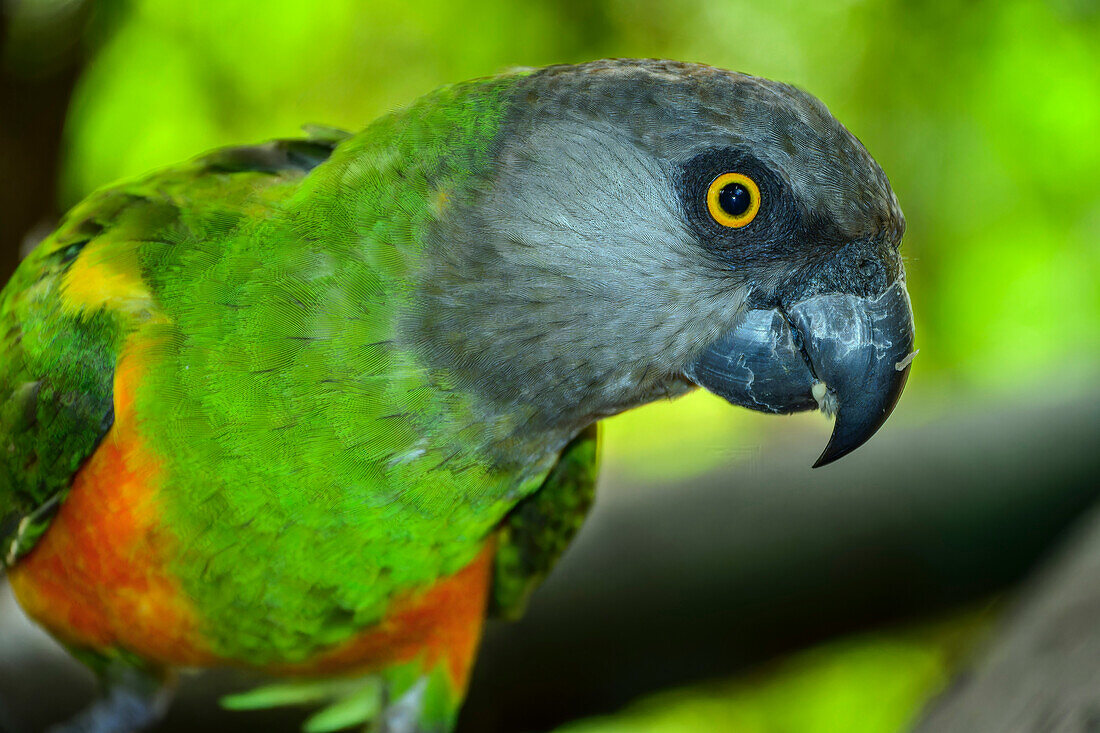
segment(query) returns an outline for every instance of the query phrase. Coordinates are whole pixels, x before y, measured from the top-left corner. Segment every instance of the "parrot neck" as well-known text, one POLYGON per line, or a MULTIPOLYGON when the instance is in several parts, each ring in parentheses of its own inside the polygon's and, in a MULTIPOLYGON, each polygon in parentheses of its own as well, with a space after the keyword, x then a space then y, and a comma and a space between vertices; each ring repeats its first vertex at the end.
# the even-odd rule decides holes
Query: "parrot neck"
POLYGON ((447 88, 377 122, 339 146, 303 185, 292 212, 296 228, 332 248, 350 247, 338 254, 345 274, 365 265, 372 279, 354 291, 365 348, 386 350, 371 364, 387 363, 387 399, 408 417, 423 442, 400 454, 414 460, 426 453, 472 457, 482 455, 499 468, 538 465, 542 456, 554 454, 591 422, 659 398, 679 396, 692 388, 680 371, 712 334, 700 333, 699 321, 719 331, 739 310, 742 296, 725 292, 729 282, 714 280, 690 247, 679 246, 683 228, 676 219, 645 224, 646 257, 638 257, 632 237, 610 237, 578 227, 544 229, 556 216, 538 216, 509 193, 524 187, 500 179, 521 170, 507 163, 511 141, 530 138, 514 129, 527 98, 516 91, 523 74, 491 81, 447 88))
POLYGON ((480 439, 497 464, 513 458, 522 461, 543 450, 555 453, 584 428, 598 420, 658 399, 678 397, 695 388, 675 366, 688 360, 675 350, 688 347, 675 342, 675 324, 626 324, 629 315, 612 302, 597 301, 584 306, 561 296, 568 286, 547 280, 537 284, 516 285, 507 271, 479 267, 458 275, 452 267, 427 270, 417 297, 399 320, 398 341, 413 352, 440 394, 460 397, 485 428, 480 439))

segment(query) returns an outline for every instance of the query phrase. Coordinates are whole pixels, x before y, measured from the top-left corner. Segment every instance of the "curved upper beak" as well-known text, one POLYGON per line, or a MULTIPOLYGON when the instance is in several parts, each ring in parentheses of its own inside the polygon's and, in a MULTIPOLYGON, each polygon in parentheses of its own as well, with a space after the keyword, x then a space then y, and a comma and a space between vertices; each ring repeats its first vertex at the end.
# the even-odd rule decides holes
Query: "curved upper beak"
POLYGON ((830 441, 813 467, 823 466, 846 455, 870 439, 890 415, 904 388, 913 354, 914 327, 911 305, 902 277, 875 298, 841 293, 818 294, 800 301, 786 309, 752 310, 734 329, 706 348, 685 373, 691 380, 732 403, 762 411, 785 414, 819 407, 836 418, 830 441))

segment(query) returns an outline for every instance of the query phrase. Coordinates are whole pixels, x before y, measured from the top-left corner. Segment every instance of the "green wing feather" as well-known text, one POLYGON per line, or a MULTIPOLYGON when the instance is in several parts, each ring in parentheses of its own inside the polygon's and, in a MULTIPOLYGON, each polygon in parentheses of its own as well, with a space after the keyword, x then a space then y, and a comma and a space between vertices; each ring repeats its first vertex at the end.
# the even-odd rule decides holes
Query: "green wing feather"
POLYGON ((22 264, 0 297, 0 414, 0 566, 9 566, 26 553, 43 533, 67 492, 73 473, 92 451, 113 422, 111 384, 118 329, 116 318, 105 312, 88 314, 84 319, 62 312, 57 296, 61 275, 86 244, 104 228, 92 210, 75 220, 71 218, 22 264))
POLYGON ((493 615, 515 620, 524 612, 530 595, 545 578, 580 528, 594 501, 598 470, 599 441, 597 424, 592 424, 569 443, 539 490, 516 505, 503 522, 499 534, 490 608, 493 615))
POLYGON ((63 501, 75 472, 94 450, 113 422, 112 380, 121 342, 150 314, 109 307, 76 309, 64 307, 63 277, 86 250, 97 250, 101 256, 123 255, 138 242, 169 239, 181 221, 183 208, 194 204, 190 192, 197 181, 208 178, 224 189, 297 179, 323 161, 347 133, 326 129, 307 139, 279 140, 262 145, 220 149, 179 167, 95 193, 71 211, 53 234, 44 240, 20 266, 0 295, 0 508, 0 566, 11 565, 34 546, 63 501))

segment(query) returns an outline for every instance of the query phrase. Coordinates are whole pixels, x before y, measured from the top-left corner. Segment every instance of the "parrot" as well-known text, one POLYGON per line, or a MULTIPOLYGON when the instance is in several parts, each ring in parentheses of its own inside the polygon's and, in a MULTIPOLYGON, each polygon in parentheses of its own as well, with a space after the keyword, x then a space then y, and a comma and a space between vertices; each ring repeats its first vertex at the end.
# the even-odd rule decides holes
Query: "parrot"
POLYGON ((737 406, 774 414, 820 409, 835 420, 820 466, 866 443, 894 410, 911 368, 915 325, 900 251, 906 223, 888 178, 866 149, 813 95, 786 84, 699 64, 665 60, 613 59, 510 71, 439 88, 351 133, 314 125, 297 137, 223 149, 98 190, 76 205, 21 263, 0 295, 0 562, 22 609, 98 676, 102 695, 57 730, 108 733, 149 729, 164 716, 181 673, 223 666, 257 672, 270 682, 222 699, 230 710, 310 705, 309 732, 357 728, 390 733, 443 733, 454 730, 486 618, 516 618, 579 529, 596 496, 600 419, 701 387, 737 406))

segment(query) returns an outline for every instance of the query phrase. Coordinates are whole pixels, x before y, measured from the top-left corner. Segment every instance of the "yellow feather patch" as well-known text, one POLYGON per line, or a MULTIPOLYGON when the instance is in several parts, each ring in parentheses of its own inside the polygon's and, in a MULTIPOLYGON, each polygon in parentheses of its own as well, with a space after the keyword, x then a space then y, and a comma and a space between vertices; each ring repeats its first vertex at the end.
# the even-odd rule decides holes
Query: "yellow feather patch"
POLYGON ((136 243, 105 241, 97 240, 88 244, 73 263, 63 277, 61 285, 62 303, 65 311, 74 314, 88 313, 102 308, 136 314, 141 311, 151 312, 155 309, 153 296, 142 278, 136 255, 136 243))

